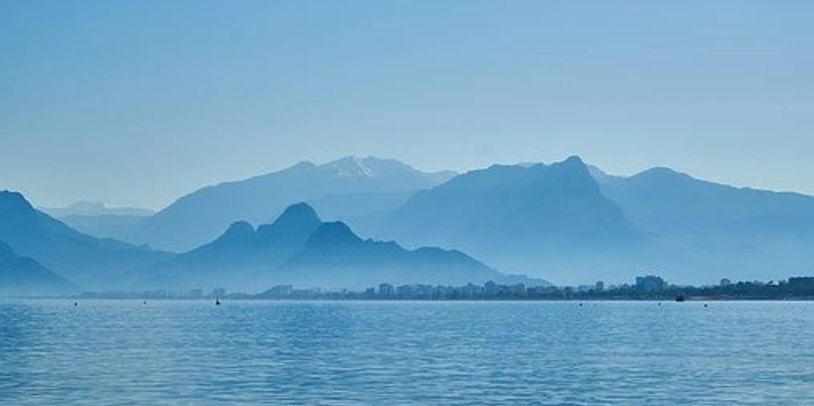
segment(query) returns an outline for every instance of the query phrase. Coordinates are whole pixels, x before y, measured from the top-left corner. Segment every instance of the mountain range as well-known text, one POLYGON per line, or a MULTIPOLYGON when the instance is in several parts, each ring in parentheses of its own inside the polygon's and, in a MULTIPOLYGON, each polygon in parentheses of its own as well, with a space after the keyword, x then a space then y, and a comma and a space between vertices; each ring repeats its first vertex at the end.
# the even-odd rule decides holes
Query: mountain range
POLYGON ((527 165, 496 165, 486 169, 468 172, 432 189, 418 192, 401 207, 393 212, 381 228, 382 232, 407 244, 430 244, 483 252, 497 252, 515 256, 526 256, 531 252, 558 250, 562 251, 592 249, 637 240, 637 232, 628 221, 621 207, 603 195, 599 187, 583 162, 576 156, 549 166, 541 164, 527 165))
POLYGON ((394 242, 362 240, 343 222, 323 222, 307 203, 299 203, 288 207, 273 223, 260 226, 256 229, 247 222, 235 222, 217 239, 196 249, 150 266, 136 273, 130 283, 134 287, 142 289, 163 288, 187 289, 195 287, 226 287, 233 290, 249 291, 276 284, 293 284, 304 287, 337 288, 364 288, 384 282, 397 283, 463 284, 471 282, 482 283, 490 279, 499 280, 504 275, 458 251, 424 247, 414 250, 406 250, 394 242))
POLYGON ((17 254, 34 259, 47 268, 85 288, 95 288, 115 286, 122 274, 133 269, 144 266, 169 256, 169 253, 156 251, 144 246, 139 247, 111 239, 100 239, 79 232, 46 214, 33 208, 31 204, 18 192, 0 191, 0 240, 10 246, 17 254))
POLYGON ((396 239, 408 245, 427 244, 459 248, 503 270, 539 275, 560 283, 582 283, 600 279, 628 280, 643 273, 658 273, 671 280, 692 283, 712 283, 717 278, 779 279, 791 274, 810 272, 814 259, 814 198, 796 193, 780 193, 733 187, 700 180, 665 168, 655 168, 629 177, 611 176, 574 156, 560 163, 499 166, 468 172, 432 189, 415 194, 405 205, 394 211, 376 236, 396 239))
POLYGON ((83 234, 31 207, 21 195, 7 192, 0 195, 0 238, 21 256, 30 257, 82 287, 102 281, 119 281, 123 274, 135 285, 158 286, 161 282, 185 286, 199 278, 207 283, 245 281, 296 282, 370 282, 366 274, 406 281, 418 274, 430 281, 453 281, 459 274, 468 280, 499 271, 542 277, 560 284, 588 283, 595 280, 624 281, 645 273, 656 273, 674 282, 709 283, 721 278, 770 280, 811 272, 814 261, 814 196, 733 187, 702 180, 665 168, 655 168, 630 176, 612 176, 574 156, 554 164, 531 163, 493 166, 456 175, 450 172, 425 173, 393 160, 349 157, 321 165, 301 163, 284 170, 245 180, 206 187, 185 196, 159 212, 117 229, 119 237, 138 245, 83 234), (465 270, 433 279, 446 257, 465 270), (177 249, 181 254, 153 250, 144 244, 177 249), (428 270, 418 259, 431 252, 428 270), (325 241, 334 241, 342 250, 327 249, 325 241), (388 258, 389 264, 377 263, 377 258, 388 258), (316 215, 314 208, 330 221, 324 221, 316 215), (355 232, 375 238, 363 240, 355 232))
POLYGON ((603 194, 620 205, 631 223, 644 236, 646 243, 618 258, 618 263, 622 266, 633 263, 640 269, 660 270, 678 280, 711 282, 711 278, 724 276, 738 279, 777 280, 793 274, 808 274, 814 270, 814 197, 793 193, 739 188, 698 179, 667 168, 654 168, 629 177, 612 176, 594 171, 597 182, 603 194))
POLYGON ((122 216, 143 217, 155 214, 152 210, 134 207, 108 207, 104 202, 92 201, 79 201, 65 207, 56 207, 48 208, 40 207, 39 210, 59 219, 72 216, 122 216))
POLYGON ((120 234, 130 229, 147 217, 156 214, 151 210, 134 207, 108 207, 102 202, 80 201, 65 207, 53 208, 39 208, 39 210, 55 218, 78 231, 98 236, 107 237, 120 234))
POLYGON ((372 158, 347 157, 318 166, 309 162, 302 162, 283 170, 239 181, 229 182, 202 188, 179 199, 164 209, 128 227, 108 227, 97 234, 137 244, 148 244, 153 247, 174 251, 187 251, 213 239, 234 221, 242 220, 257 224, 266 222, 276 217, 291 203, 307 201, 329 218, 341 218, 363 224, 367 218, 397 208, 416 191, 432 187, 444 182, 456 174, 448 171, 432 173, 422 172, 395 160, 372 158))

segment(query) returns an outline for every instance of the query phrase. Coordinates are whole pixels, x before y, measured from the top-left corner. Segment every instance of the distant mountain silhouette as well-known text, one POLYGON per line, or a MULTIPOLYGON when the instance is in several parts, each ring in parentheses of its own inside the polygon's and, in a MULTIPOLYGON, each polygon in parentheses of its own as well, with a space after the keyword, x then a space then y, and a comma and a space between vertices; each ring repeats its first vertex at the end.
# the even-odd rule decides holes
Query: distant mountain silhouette
POLYGON ((108 207, 102 202, 81 201, 63 208, 40 208, 41 211, 59 220, 78 231, 102 238, 109 238, 127 232, 134 226, 155 213, 151 210, 132 207, 108 207))
POLYGON ((120 282, 117 278, 125 271, 148 264, 167 257, 167 254, 109 239, 99 239, 80 233, 48 215, 34 209, 22 195, 16 192, 2 191, 0 195, 0 239, 6 243, 19 255, 32 258, 46 267, 68 278, 84 288, 101 287, 110 287, 120 282))
POLYGON ((710 278, 728 275, 743 279, 778 279, 794 273, 810 271, 814 265, 814 197, 793 193, 781 193, 734 187, 701 180, 667 168, 654 168, 629 177, 611 176, 595 169, 594 174, 604 194, 619 204, 633 223, 647 238, 650 243, 635 252, 639 267, 659 268, 666 275, 676 280, 709 282, 710 278))
POLYGON ((287 280, 298 285, 307 285, 309 281, 320 281, 324 286, 360 288, 373 285, 379 282, 388 282, 398 284, 416 283, 433 284, 464 284, 472 282, 481 283, 490 280, 500 280, 504 275, 458 251, 445 250, 438 248, 424 247, 413 250, 406 250, 396 243, 361 239, 343 222, 328 222, 322 224, 308 240, 304 250, 286 263, 287 280))
POLYGON ((235 222, 227 231, 214 241, 189 252, 144 269, 134 276, 131 285, 146 288, 161 288, 226 287, 237 290, 258 291, 274 284, 291 283, 301 286, 354 288, 372 286, 381 282, 400 283, 451 283, 483 282, 489 279, 499 279, 503 275, 460 252, 429 248, 407 251, 394 242, 363 240, 354 234, 346 224, 339 222, 322 222, 312 208, 303 202, 288 207, 274 223, 254 228, 246 222, 235 222))
POLYGON ((413 245, 432 245, 460 248, 506 270, 526 272, 539 271, 549 258, 568 256, 573 257, 587 252, 602 251, 633 243, 638 239, 637 233, 618 205, 603 195, 587 167, 577 156, 551 165, 533 164, 507 166, 496 165, 489 168, 466 173, 430 190, 419 192, 404 205, 393 213, 379 234, 413 245))
POLYGON ((126 230, 117 230, 113 236, 134 243, 148 243, 155 247, 172 250, 185 251, 213 239, 229 224, 241 220, 253 223, 263 223, 276 216, 289 204, 299 201, 313 202, 332 218, 357 218, 398 207, 415 191, 435 186, 454 175, 448 172, 423 173, 395 160, 350 157, 320 165, 304 162, 284 170, 236 182, 230 182, 204 188, 181 198, 167 208, 126 230), (364 196, 364 204, 358 204, 360 195, 364 196))
POLYGON ((100 238, 114 238, 114 236, 128 233, 146 218, 142 216, 113 215, 72 215, 59 218, 60 221, 80 232, 100 238))
POLYGON ((58 275, 47 269, 33 259, 22 257, 16 254, 8 244, 0 241, 0 296, 12 295, 18 296, 62 294, 77 292, 78 288, 70 282, 58 275))
MULTIPOLYGON (((322 165, 301 163, 282 171, 240 181, 211 186, 184 197, 156 215, 127 224, 82 227, 107 235, 183 249, 184 253, 149 267, 158 253, 110 240, 99 240, 80 234, 23 203, 0 212, 0 236, 22 255, 30 256, 78 283, 88 269, 108 269, 113 276, 136 262, 139 281, 186 284, 198 280, 228 284, 248 281, 249 285, 293 281, 314 281, 313 274, 326 283, 358 283, 372 276, 413 275, 452 281, 458 272, 444 273, 436 266, 446 258, 456 258, 456 264, 466 264, 455 252, 411 250, 405 248, 425 246, 459 249, 505 272, 539 276, 562 284, 629 280, 643 273, 656 273, 679 283, 710 283, 721 277, 768 280, 811 271, 814 266, 814 196, 733 187, 701 180, 666 168, 654 168, 629 177, 609 175, 575 157, 553 164, 496 165, 455 176, 450 173, 425 174, 397 161, 348 157, 322 165), (274 223, 254 228, 249 224, 264 224, 297 200, 309 203, 292 206, 274 223), (376 272, 371 264, 381 256, 395 261, 376 272), (311 207, 329 219, 343 221, 327 229, 311 207), (401 244, 350 238, 357 233, 401 244), (432 258, 425 273, 418 259, 424 254, 432 258), (352 225, 354 232, 343 229, 338 224, 352 225), (334 243, 320 245, 320 237, 334 243), (410 262, 411 273, 401 266, 410 262)), ((459 274, 480 275, 476 266, 459 274)))
POLYGON ((121 216, 144 217, 155 214, 152 210, 134 207, 109 207, 103 202, 79 201, 66 207, 54 208, 39 208, 39 210, 59 219, 70 216, 121 216))
POLYGON ((630 218, 647 232, 659 234, 672 233, 687 233, 696 234, 710 232, 757 233, 767 235, 783 235, 814 239, 814 197, 793 193, 781 193, 734 187, 696 179, 688 175, 665 168, 654 168, 629 177, 606 176, 599 179, 602 192, 621 205, 630 218))
POLYGON ((307 239, 320 226, 321 221, 312 208, 303 202, 288 207, 273 224, 259 226, 256 231, 253 226, 243 221, 235 222, 217 239, 200 247, 149 267, 139 272, 134 280, 134 284, 153 287, 192 286, 197 282, 210 286, 227 286, 233 289, 249 290, 256 287, 255 281, 268 276, 270 269, 278 266, 304 248, 307 239))
POLYGON ((628 280, 642 272, 657 272, 671 280, 692 283, 710 283, 723 276, 766 280, 781 278, 788 274, 804 272, 814 266, 814 198, 794 193, 780 193, 733 187, 699 180, 666 168, 655 168, 630 177, 612 176, 573 157, 561 163, 496 166, 463 174, 437 187, 418 193, 403 206, 392 213, 376 235, 415 245, 432 245, 459 248, 504 270, 542 276, 560 283, 583 283, 598 279, 628 280))

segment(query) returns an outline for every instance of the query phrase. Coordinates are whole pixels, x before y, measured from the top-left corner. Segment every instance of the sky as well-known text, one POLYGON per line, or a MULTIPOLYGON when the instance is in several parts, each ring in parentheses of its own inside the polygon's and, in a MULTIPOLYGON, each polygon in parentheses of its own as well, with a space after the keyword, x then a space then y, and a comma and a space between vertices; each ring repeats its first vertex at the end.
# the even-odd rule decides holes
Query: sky
POLYGON ((323 162, 347 155, 393 157, 421 169, 462 171, 500 163, 561 160, 575 154, 613 174, 630 174, 655 166, 667 166, 698 177, 735 185, 814 194, 814 2, 808 1, 474 1, 205 1, 68 1, 0 0, 0 189, 19 190, 39 206, 59 206, 86 199, 157 209, 202 186, 270 172, 304 160, 323 162))

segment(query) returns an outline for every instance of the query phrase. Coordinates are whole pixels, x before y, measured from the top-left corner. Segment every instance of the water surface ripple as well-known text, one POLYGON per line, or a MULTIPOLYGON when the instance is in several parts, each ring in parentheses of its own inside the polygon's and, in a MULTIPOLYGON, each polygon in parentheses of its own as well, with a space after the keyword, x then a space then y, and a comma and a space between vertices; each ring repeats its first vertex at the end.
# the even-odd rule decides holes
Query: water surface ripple
POLYGON ((82 300, 76 308, 69 300, 3 300, 0 304, 0 405, 80 404, 314 404, 337 405, 382 404, 433 404, 466 405, 499 404, 590 404, 647 405, 814 404, 814 302, 714 302, 706 309, 701 303, 607 302, 521 302, 297 302, 227 301, 220 307, 208 301, 130 301, 82 300))

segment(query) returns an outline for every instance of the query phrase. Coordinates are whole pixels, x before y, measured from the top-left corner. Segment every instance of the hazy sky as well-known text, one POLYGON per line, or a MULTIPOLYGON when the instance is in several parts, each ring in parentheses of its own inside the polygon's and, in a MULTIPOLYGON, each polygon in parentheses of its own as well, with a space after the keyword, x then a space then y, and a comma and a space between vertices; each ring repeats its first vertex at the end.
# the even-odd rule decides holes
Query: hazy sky
POLYGON ((393 157, 424 169, 468 169, 499 162, 559 160, 574 153, 612 173, 628 174, 653 166, 669 166, 703 178, 741 185, 814 193, 814 1, 469 1, 63 1, 1 0, 0 5, 0 187, 24 191, 37 205, 60 205, 81 199, 100 199, 116 205, 139 205, 156 209, 201 186, 278 169, 304 159, 321 162, 349 154, 393 157))

